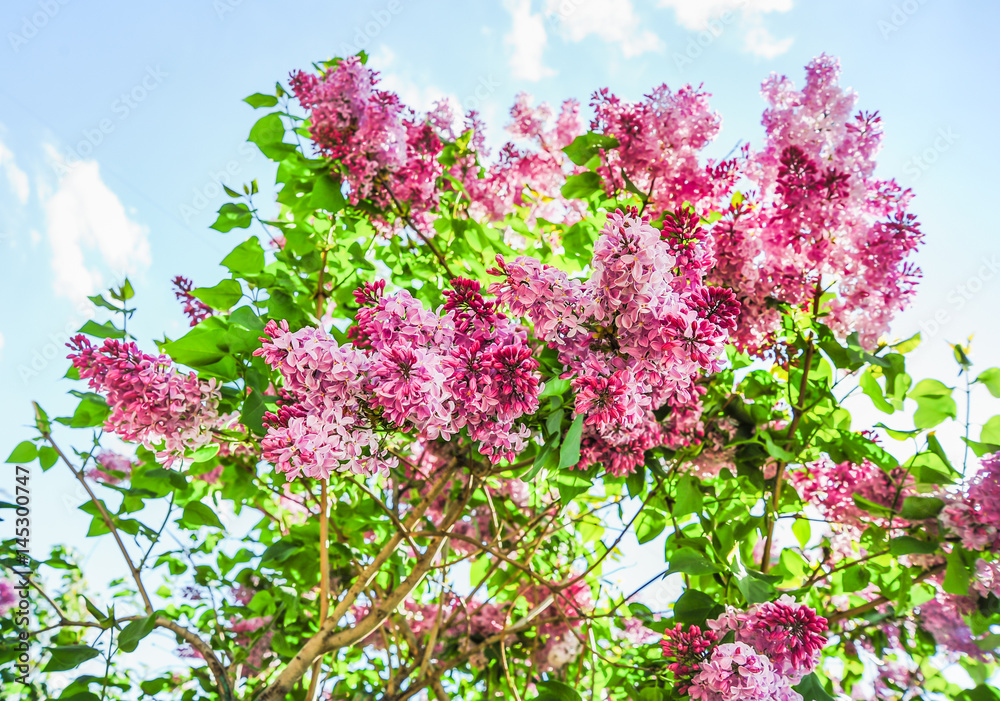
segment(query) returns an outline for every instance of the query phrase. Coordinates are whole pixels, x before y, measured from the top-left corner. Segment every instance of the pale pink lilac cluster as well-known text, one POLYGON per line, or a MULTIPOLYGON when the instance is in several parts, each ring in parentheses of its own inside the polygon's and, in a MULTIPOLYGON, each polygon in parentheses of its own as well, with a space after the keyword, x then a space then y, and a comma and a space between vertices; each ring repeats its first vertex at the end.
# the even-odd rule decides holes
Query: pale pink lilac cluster
POLYGON ((589 281, 574 280, 560 270, 523 256, 509 262, 498 256, 498 268, 489 272, 504 277, 489 288, 513 315, 530 319, 536 336, 556 349, 576 392, 575 411, 585 416, 584 467, 596 460, 606 460, 605 468, 617 475, 633 471, 645 450, 661 441, 652 411, 666 404, 684 409, 697 402, 703 390, 694 383, 701 372, 718 370, 720 356, 737 310, 730 291, 708 288, 697 279, 689 279, 689 267, 679 268, 676 247, 634 210, 610 214, 595 245, 589 281), (624 446, 618 461, 607 460, 608 455, 624 446))
POLYGON ((976 473, 963 484, 959 492, 946 492, 939 495, 946 503, 939 517, 942 525, 950 532, 959 538, 966 549, 977 551, 997 551, 1000 547, 1000 452, 984 456, 976 473))
POLYGON ((770 106, 763 115, 767 143, 759 153, 745 152, 743 175, 750 199, 735 198, 713 231, 718 262, 711 279, 739 290, 742 311, 736 340, 741 347, 753 352, 766 350, 779 326, 775 301, 801 308, 811 307, 820 294, 832 287, 837 296, 830 306, 829 326, 841 336, 857 331, 863 344, 870 347, 885 330, 893 316, 910 302, 920 271, 906 260, 922 239, 915 217, 906 211, 912 194, 892 181, 875 178, 875 157, 881 146, 882 130, 878 114, 855 113, 856 94, 838 85, 840 70, 837 60, 823 54, 807 65, 805 87, 799 92, 786 77, 773 76, 763 83, 763 93, 770 106))
MULTIPOLYGON (((870 522, 886 525, 887 518, 872 515, 857 505, 855 495, 886 509, 895 510, 901 506, 904 498, 913 494, 913 477, 904 469, 896 468, 888 472, 866 459, 859 463, 846 462, 836 463, 825 456, 819 460, 808 464, 802 469, 788 472, 788 480, 805 502, 812 504, 832 523, 857 527, 870 522)), ((903 527, 907 522, 896 518, 893 524, 903 527)))
POLYGON ((91 389, 104 396, 111 410, 104 426, 124 440, 138 442, 156 453, 157 460, 166 467, 185 463, 185 454, 219 440, 215 432, 235 427, 238 418, 237 414, 219 414, 220 388, 216 379, 202 380, 193 372, 184 375, 176 369, 168 355, 153 356, 142 353, 134 343, 108 339, 96 348, 84 335, 77 335, 68 345, 74 351, 68 356, 82 379, 86 379, 91 389))
POLYGON ((178 275, 173 280, 174 291, 175 297, 183 304, 183 313, 187 316, 190 321, 190 326, 195 326, 206 318, 213 315, 213 310, 200 300, 195 297, 192 293, 194 289, 194 283, 187 278, 178 275))
POLYGON ((965 619, 975 608, 975 598, 951 594, 939 591, 935 598, 919 606, 920 626, 932 634, 936 643, 948 653, 973 657, 980 660, 986 659, 986 654, 976 643, 976 639, 965 619))
POLYGON ((294 401, 267 416, 269 430, 262 443, 265 458, 275 463, 279 471, 323 478, 338 470, 370 475, 394 467, 399 461, 391 452, 387 437, 395 431, 411 431, 425 439, 449 438, 464 430, 493 463, 511 459, 524 448, 530 432, 518 419, 537 410, 540 376, 523 328, 511 322, 480 294, 478 282, 455 279, 444 306, 436 312, 426 309, 406 291, 384 295, 385 283, 367 284, 355 294, 362 306, 350 331, 351 344, 339 345, 325 330, 308 327, 292 333, 286 323, 268 322, 258 355, 282 374, 284 389, 294 401))
POLYGON ((133 459, 111 451, 102 451, 95 458, 98 465, 87 470, 86 474, 90 479, 113 486, 121 483, 130 477, 134 464, 133 459))
POLYGON ((787 678, 776 672, 768 658, 744 643, 722 643, 713 649, 709 658, 700 665, 700 670, 692 679, 687 691, 690 699, 702 701, 802 701, 802 696, 792 689, 787 678))

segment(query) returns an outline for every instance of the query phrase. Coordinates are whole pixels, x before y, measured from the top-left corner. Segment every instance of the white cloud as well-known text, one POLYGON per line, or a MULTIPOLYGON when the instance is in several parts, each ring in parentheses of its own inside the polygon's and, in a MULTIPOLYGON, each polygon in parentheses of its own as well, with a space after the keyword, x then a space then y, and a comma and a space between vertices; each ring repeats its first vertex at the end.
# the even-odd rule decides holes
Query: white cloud
POLYGON ((504 38, 509 50, 509 62, 513 79, 532 81, 536 81, 555 75, 555 71, 544 65, 544 52, 547 42, 547 34, 542 15, 531 12, 531 0, 503 0, 504 7, 510 13, 512 20, 512 29, 504 38))
POLYGON ((122 276, 133 274, 149 266, 151 259, 146 228, 130 219, 122 203, 101 179, 98 164, 93 161, 83 161, 67 167, 53 146, 46 145, 47 154, 62 175, 54 192, 42 196, 48 238, 52 253, 53 285, 55 293, 77 303, 82 302, 86 296, 95 294, 122 276), (111 275, 111 280, 105 283, 105 274, 111 275))
POLYGON ((557 21, 565 38, 573 42, 579 42, 591 35, 596 35, 608 42, 619 44, 625 57, 630 58, 651 51, 662 51, 663 43, 655 33, 641 29, 641 23, 630 0, 546 0, 546 16, 557 21))
POLYGON ((788 51, 792 46, 794 39, 790 37, 778 40, 763 26, 755 26, 749 28, 744 35, 744 46, 749 53, 769 59, 774 58, 788 51))
POLYGON ((786 12, 792 9, 793 0, 658 0, 659 6, 674 9, 679 24, 685 28, 694 31, 699 31, 708 28, 711 21, 728 12, 737 12, 747 16, 770 12, 786 12))
POLYGON ((789 50, 795 40, 791 37, 776 39, 762 23, 762 14, 773 12, 789 12, 793 7, 793 0, 658 0, 659 6, 674 9, 678 24, 691 31, 720 31, 722 27, 738 20, 744 39, 744 49, 751 54, 769 59, 773 58, 789 50))
POLYGON ((10 186, 18 200, 22 205, 27 203, 30 190, 28 176, 16 165, 14 155, 3 143, 0 143, 0 170, 2 170, 10 186))

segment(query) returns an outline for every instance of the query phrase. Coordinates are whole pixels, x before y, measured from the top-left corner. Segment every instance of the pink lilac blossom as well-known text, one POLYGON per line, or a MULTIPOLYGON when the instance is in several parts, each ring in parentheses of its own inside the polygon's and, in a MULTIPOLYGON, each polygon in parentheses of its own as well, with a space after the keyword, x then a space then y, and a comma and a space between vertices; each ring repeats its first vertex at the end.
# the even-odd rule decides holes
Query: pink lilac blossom
POLYGON ((975 569, 975 575, 972 584, 973 590, 982 597, 987 597, 992 595, 1000 598, 1000 561, 988 562, 980 557, 976 562, 975 569))
MULTIPOLYGON (((807 465, 803 469, 789 472, 789 481, 796 489, 805 502, 815 505, 826 519, 834 523, 850 526, 859 526, 866 522, 887 523, 887 519, 871 515, 856 504, 854 495, 888 509, 898 509, 905 498, 913 493, 911 487, 914 481, 907 471, 901 468, 896 468, 888 472, 866 459, 859 463, 844 462, 838 464, 826 457, 807 465)), ((902 527, 907 523, 897 518, 894 523, 902 527)))
POLYGON ((744 643, 724 643, 713 648, 709 659, 701 663, 698 673, 692 678, 687 693, 691 699, 705 701, 801 701, 802 697, 790 687, 787 679, 776 672, 768 658, 744 643))
POLYGON ((551 604, 538 614, 539 623, 535 626, 539 636, 544 642, 535 655, 535 664, 544 671, 558 670, 579 656, 584 648, 578 637, 583 618, 593 610, 594 602, 589 585, 582 579, 574 578, 571 584, 557 591, 553 591, 546 587, 538 586, 524 596, 532 606, 540 606, 551 597, 551 604))
POLYGON ((530 208, 525 220, 531 225, 538 219, 571 224, 583 218, 586 209, 580 200, 568 200, 561 195, 561 188, 567 176, 580 169, 573 166, 562 150, 583 132, 578 103, 572 99, 564 102, 554 122, 552 109, 545 102, 533 108, 530 96, 520 92, 510 113, 512 121, 506 128, 512 136, 528 144, 521 148, 510 141, 502 147, 497 162, 478 172, 466 169, 463 183, 471 199, 470 212, 474 217, 485 217, 497 222, 520 206, 530 208))
POLYGON ((935 598, 920 605, 919 610, 920 626, 931 633, 937 644, 950 653, 970 656, 980 660, 987 659, 986 654, 977 644, 972 632, 964 617, 972 612, 975 606, 973 598, 939 592, 935 598))
POLYGON ((194 285, 192 281, 182 276, 176 276, 173 280, 173 285, 175 289, 175 296, 183 305, 183 313, 190 319, 190 326, 195 326, 206 318, 213 315, 214 311, 200 300, 193 296, 192 292, 194 285))
POLYGON ((96 461, 99 467, 93 467, 87 470, 86 476, 95 481, 114 486, 130 478, 134 463, 131 458, 109 451, 103 451, 96 456, 96 461))
POLYGON ((0 616, 4 616, 9 611, 13 608, 18 599, 17 593, 12 581, 8 579, 0 579, 0 616))
POLYGON ((939 495, 946 503, 939 517, 943 526, 959 538, 966 549, 977 551, 995 551, 1000 549, 1000 452, 981 457, 979 470, 963 485, 958 493, 947 492, 939 495))
MULTIPOLYGON (((575 407, 589 429, 584 457, 581 469, 627 445, 627 454, 612 468, 615 475, 634 471, 640 456, 660 436, 650 412, 668 403, 678 414, 695 411, 703 390, 694 384, 701 372, 718 370, 720 355, 737 310, 728 290, 708 290, 688 268, 707 251, 678 244, 679 238, 667 239, 634 210, 611 213, 595 245, 589 280, 572 280, 565 273, 523 256, 509 262, 498 256, 498 267, 490 272, 503 278, 489 288, 512 314, 532 321, 535 336, 555 348, 576 393, 575 407), (681 272, 675 251, 683 257, 686 266, 681 272)), ((663 443, 669 443, 673 437, 663 437, 663 443)))
POLYGON ((510 459, 523 449, 530 432, 518 419, 537 410, 540 377, 524 329, 511 322, 480 295, 478 283, 457 278, 444 306, 437 312, 426 309, 406 291, 386 296, 384 282, 366 285, 355 294, 362 307, 349 334, 352 343, 341 346, 321 329, 305 328, 293 333, 285 323, 268 322, 262 348, 254 352, 280 372, 293 402, 265 415, 270 429, 262 444, 265 459, 273 461, 280 472, 326 478, 334 471, 347 470, 364 475, 386 470, 398 463, 387 447, 388 434, 398 430, 411 431, 425 439, 448 438, 464 429, 494 463, 510 459))
POLYGON ((365 67, 358 57, 349 57, 319 76, 299 71, 291 76, 291 88, 301 105, 310 111, 309 131, 321 154, 338 162, 349 185, 351 201, 355 203, 379 192, 378 179, 386 174, 402 169, 406 162, 408 136, 403 116, 404 108, 395 94, 377 89, 378 74, 365 67))
POLYGON ((710 206, 732 183, 731 165, 711 162, 704 166, 698 162, 699 153, 715 138, 721 127, 721 118, 709 108, 708 94, 688 85, 675 92, 662 84, 638 103, 626 103, 605 89, 596 92, 591 103, 595 113, 591 130, 618 140, 618 147, 604 152, 602 165, 598 170, 610 195, 615 190, 623 191, 631 184, 640 191, 648 194, 648 200, 657 212, 679 210, 684 202, 699 208, 710 206))
POLYGON ((733 630, 737 641, 745 643, 768 658, 778 674, 788 678, 792 684, 796 684, 806 675, 812 672, 819 663, 820 652, 826 643, 827 620, 808 607, 795 601, 792 597, 786 594, 775 601, 752 605, 746 612, 740 612, 730 607, 725 614, 709 622, 709 626, 721 635, 733 630))
POLYGON ((691 679, 701 671, 701 666, 709 657, 719 638, 716 632, 708 629, 703 631, 698 625, 692 625, 686 632, 679 622, 673 629, 667 629, 660 643, 665 659, 669 660, 667 667, 674 675, 676 691, 681 694, 686 693, 691 683, 691 679))
POLYGON ((762 120, 768 137, 761 153, 744 152, 743 172, 750 199, 735 198, 713 232, 718 263, 710 279, 739 290, 742 309, 736 341, 739 347, 755 353, 766 351, 779 327, 777 302, 803 309, 812 305, 820 293, 832 287, 837 297, 829 306, 829 326, 842 337, 857 331, 864 346, 872 346, 896 313, 906 307, 913 295, 920 271, 906 260, 922 240, 917 221, 907 210, 912 193, 893 182, 874 178, 875 157, 881 145, 882 131, 878 114, 855 113, 856 95, 838 85, 840 69, 837 60, 822 54, 806 67, 806 86, 798 92, 787 78, 773 76, 763 83, 763 93, 769 104, 762 120))
POLYGON ((219 414, 220 388, 215 379, 201 380, 194 371, 186 375, 179 372, 167 355, 153 356, 142 353, 135 344, 106 338, 102 345, 95 347, 84 335, 77 335, 68 345, 74 351, 68 356, 82 379, 87 379, 90 388, 104 396, 111 410, 104 426, 124 440, 138 442, 156 453, 157 460, 166 467, 185 462, 183 454, 217 441, 214 431, 232 428, 237 421, 237 414, 219 414))

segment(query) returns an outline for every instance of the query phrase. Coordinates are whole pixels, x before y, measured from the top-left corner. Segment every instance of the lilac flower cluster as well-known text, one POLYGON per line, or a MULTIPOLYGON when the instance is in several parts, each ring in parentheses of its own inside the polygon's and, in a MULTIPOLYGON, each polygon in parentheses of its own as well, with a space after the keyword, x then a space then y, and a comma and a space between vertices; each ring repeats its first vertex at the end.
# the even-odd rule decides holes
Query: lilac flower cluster
POLYGON ((826 643, 827 621, 810 608, 785 595, 776 601, 754 605, 744 612, 730 607, 716 619, 709 621, 707 631, 692 625, 686 632, 680 624, 666 631, 661 644, 670 671, 675 675, 675 691, 703 701, 798 701, 802 697, 791 688, 815 669, 819 662, 820 651, 826 643), (734 636, 734 642, 719 643, 730 634, 734 636))
POLYGON ((351 344, 340 345, 322 329, 306 328, 291 333, 286 323, 268 322, 262 348, 254 352, 279 371, 292 402, 265 416, 270 428, 262 443, 265 459, 274 462, 280 472, 324 478, 336 471, 348 470, 358 474, 372 474, 394 467, 399 461, 390 451, 388 436, 395 431, 413 432, 426 439, 449 438, 463 430, 493 462, 508 460, 523 449, 530 432, 516 420, 537 410, 540 377, 523 328, 514 324, 481 296, 478 283, 456 278, 445 305, 436 312, 426 309, 406 291, 384 295, 385 282, 367 284, 355 294, 362 307, 350 332, 351 344))
POLYGON ((668 403, 679 410, 696 403, 702 391, 694 382, 701 372, 718 370, 720 355, 738 310, 730 291, 706 286, 692 271, 708 269, 708 251, 702 246, 689 246, 690 240, 665 237, 634 210, 611 213, 594 247, 590 280, 574 280, 561 271, 524 256, 508 262, 498 255, 498 268, 489 272, 504 277, 489 288, 513 314, 531 320, 535 336, 557 349, 567 377, 573 377, 576 413, 586 416, 585 461, 603 460, 606 468, 614 474, 630 473, 659 433, 652 411, 668 403), (619 451, 624 458, 616 462, 604 460, 608 451, 619 451))

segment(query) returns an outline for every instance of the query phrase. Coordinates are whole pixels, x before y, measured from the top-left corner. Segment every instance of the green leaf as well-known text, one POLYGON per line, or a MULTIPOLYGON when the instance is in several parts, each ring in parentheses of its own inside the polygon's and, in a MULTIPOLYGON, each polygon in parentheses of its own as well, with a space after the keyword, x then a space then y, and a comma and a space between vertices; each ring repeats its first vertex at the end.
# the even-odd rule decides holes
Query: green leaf
POLYGON ((889 550, 892 555, 897 556, 912 554, 930 554, 936 552, 938 548, 938 543, 926 541, 910 536, 904 536, 892 538, 889 543, 889 550))
POLYGON ((194 451, 190 456, 191 461, 195 464, 205 462, 212 459, 219 453, 220 445, 216 443, 212 443, 203 446, 194 451))
POLYGON ((47 672, 65 671, 75 668, 86 661, 92 659, 100 654, 98 650, 86 645, 73 645, 67 646, 48 648, 51 657, 42 671, 47 672))
POLYGON ((248 228, 253 221, 253 217, 247 204, 243 203, 238 203, 228 202, 219 207, 217 220, 209 227, 223 233, 228 232, 234 228, 248 228))
POLYGON ((554 378, 547 381, 544 388, 539 395, 539 399, 540 399, 550 396, 560 396, 568 390, 571 385, 571 381, 567 379, 554 378))
POLYGON ((705 556, 693 549, 685 547, 677 550, 670 556, 668 561, 669 567, 668 573, 678 572, 693 575, 701 575, 719 572, 720 568, 708 560, 705 556))
POLYGON ((141 619, 131 621, 122 631, 118 639, 119 648, 126 652, 133 652, 137 647, 139 642, 151 633, 155 627, 155 622, 158 614, 154 613, 146 617, 141 619))
POLYGON ((904 354, 908 353, 918 347, 921 342, 921 333, 919 332, 907 339, 892 345, 891 347, 899 353, 904 354))
POLYGON ((948 418, 957 418, 957 407, 955 401, 951 397, 952 389, 937 380, 926 379, 919 382, 907 395, 918 403, 918 408, 914 415, 914 423, 917 428, 932 428, 948 418))
POLYGON ((1000 451, 1000 445, 988 443, 984 443, 967 439, 963 436, 961 438, 973 451, 976 456, 980 457, 1000 451))
POLYGON ((262 420, 266 409, 266 405, 262 396, 257 390, 251 389, 242 406, 240 423, 247 427, 249 430, 259 435, 264 435, 266 432, 263 426, 262 420))
POLYGON ((278 104, 278 98, 272 95, 268 95, 261 93, 256 93, 247 97, 242 100, 255 109, 262 107, 272 107, 278 104))
POLYGON ((666 515, 658 511, 647 510, 642 513, 637 522, 635 528, 635 533, 639 543, 643 544, 656 538, 664 529, 666 525, 666 515))
POLYGON ((836 701, 835 697, 831 696, 825 689, 819 679, 816 673, 811 673, 802 679, 802 681, 793 689, 801 695, 804 701, 836 701))
POLYGON ((248 137, 248 141, 255 144, 267 158, 277 162, 281 162, 296 150, 293 144, 284 143, 285 127, 278 112, 274 112, 260 119, 251 129, 248 137))
POLYGON ((1000 445, 1000 416, 993 416, 984 424, 980 436, 980 442, 1000 445))
POLYGON ((182 516, 179 520, 179 525, 190 530, 195 530, 203 526, 213 527, 223 529, 223 525, 214 511, 207 505, 201 502, 194 501, 184 507, 182 516))
POLYGON ((243 292, 239 282, 231 279, 227 279, 210 288, 198 288, 192 291, 192 295, 214 309, 222 311, 228 310, 242 298, 243 292))
POLYGON ((347 205, 341 189, 342 185, 340 180, 334 178, 327 173, 316 180, 308 205, 314 210, 325 210, 332 214, 339 212, 347 205))
POLYGON ((92 320, 88 320, 80 329, 78 332, 99 338, 115 338, 117 339, 124 338, 125 334, 122 330, 118 329, 111 321, 106 322, 102 324, 98 324, 92 320))
POLYGON ((856 494, 852 494, 853 500, 856 506, 873 515, 886 517, 891 516, 894 512, 892 509, 864 498, 856 494))
POLYGON ((580 443, 584 419, 584 414, 578 414, 568 429, 562 442, 559 455, 559 465, 560 469, 569 467, 578 464, 580 460, 580 443))
POLYGON ((1000 690, 988 683, 982 683, 972 689, 964 691, 955 697, 956 701, 1000 701, 1000 690))
POLYGON ((964 559, 962 550, 957 544, 947 556, 947 568, 942 587, 945 592, 965 596, 969 594, 971 575, 970 569, 964 559))
POLYGON ((234 275, 253 275, 262 271, 265 264, 265 258, 264 251, 256 237, 251 237, 240 244, 222 260, 222 265, 226 266, 234 275))
POLYGON ((573 163, 579 166, 584 166, 593 158, 599 155, 601 150, 612 149, 618 146, 619 142, 613 137, 597 134, 590 132, 576 137, 572 143, 562 149, 573 163))
POLYGON ((23 441, 16 446, 6 461, 8 463, 29 463, 36 459, 38 452, 35 444, 29 441, 23 441))
POLYGON ((675 503, 672 512, 676 518, 691 513, 697 513, 702 510, 703 502, 703 496, 699 487, 700 482, 694 476, 686 475, 678 481, 675 503))
POLYGON ((912 521, 933 518, 942 510, 944 503, 941 499, 934 497, 909 496, 904 499, 900 512, 900 516, 905 519, 912 521))
POLYGON ((979 374, 974 382, 985 385, 993 397, 1000 397, 1000 368, 990 368, 979 374))
POLYGON ((569 176, 561 189, 561 194, 568 199, 585 199, 595 193, 603 190, 602 180, 598 174, 590 171, 580 174, 569 176))
POLYGON ((681 595, 673 605, 674 617, 679 622, 691 625, 704 625, 705 621, 710 617, 717 608, 721 608, 712 597, 698 590, 688 589, 681 595))
POLYGON ((535 701, 583 701, 583 697, 573 688, 561 682, 553 680, 537 682, 536 686, 539 691, 538 696, 534 697, 535 701))
POLYGON ((875 407, 884 413, 889 414, 894 413, 895 409, 890 403, 886 401, 881 387, 874 376, 872 368, 870 367, 864 370, 860 377, 859 384, 864 394, 870 397, 875 407))
POLYGON ((751 574, 737 579, 737 587, 749 604, 756 604, 771 600, 774 596, 775 590, 774 586, 770 583, 751 574))

